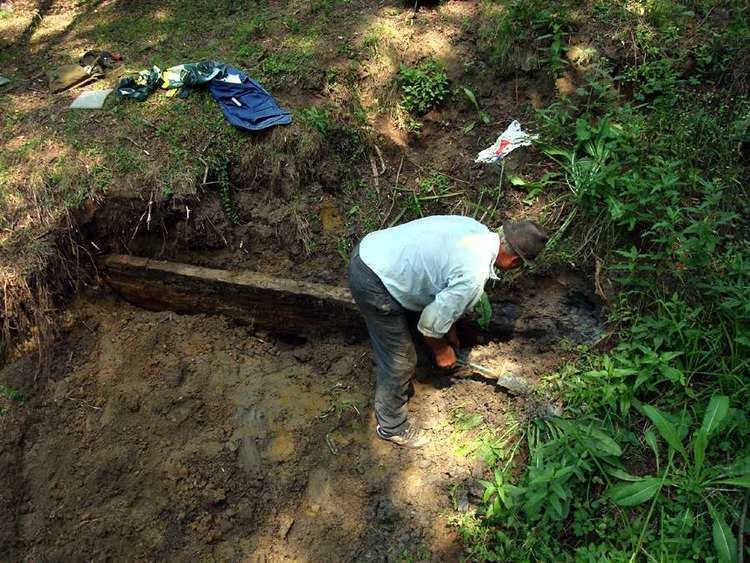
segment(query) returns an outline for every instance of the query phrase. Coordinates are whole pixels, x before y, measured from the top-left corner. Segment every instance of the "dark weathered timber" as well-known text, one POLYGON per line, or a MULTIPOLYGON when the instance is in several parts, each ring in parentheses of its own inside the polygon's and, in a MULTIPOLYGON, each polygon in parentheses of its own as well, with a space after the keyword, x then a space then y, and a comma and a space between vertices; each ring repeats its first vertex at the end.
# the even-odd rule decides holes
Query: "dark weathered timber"
POLYGON ((300 334, 313 335, 337 332, 354 335, 366 335, 366 329, 349 290, 341 287, 283 279, 248 271, 234 272, 124 255, 110 255, 101 260, 101 274, 105 282, 129 302, 149 310, 169 310, 185 314, 220 314, 267 331, 279 334, 300 334))
MULTIPOLYGON (((156 311, 169 310, 184 314, 221 314, 236 320, 276 334, 292 334, 313 335, 337 332, 356 337, 367 335, 365 325, 348 288, 285 279, 249 271, 235 272, 125 255, 109 255, 100 261, 100 272, 104 281, 126 300, 143 308, 156 311)), ((459 330, 463 340, 468 344, 510 338, 514 331, 516 305, 504 303, 493 303, 494 314, 488 331, 481 330, 472 319, 463 319, 459 330)))

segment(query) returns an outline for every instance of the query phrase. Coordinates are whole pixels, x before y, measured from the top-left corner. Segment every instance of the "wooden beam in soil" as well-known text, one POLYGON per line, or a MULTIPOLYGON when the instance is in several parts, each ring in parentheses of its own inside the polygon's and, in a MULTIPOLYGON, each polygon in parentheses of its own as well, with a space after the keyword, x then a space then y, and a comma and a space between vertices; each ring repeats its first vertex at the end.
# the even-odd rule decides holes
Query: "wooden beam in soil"
MULTIPOLYGON (((228 271, 125 255, 108 255, 100 261, 100 273, 104 281, 127 301, 143 308, 156 311, 168 310, 183 314, 220 314, 274 334, 289 334, 316 335, 336 332, 355 337, 366 336, 365 324, 348 288, 286 279, 249 271, 228 271)), ((463 319, 459 327, 459 333, 467 345, 500 339, 505 340, 513 334, 514 314, 504 304, 492 304, 495 311, 488 331, 484 331, 470 319, 463 319)))
POLYGON ((125 255, 110 255, 102 259, 100 272, 105 282, 130 303, 154 311, 168 310, 183 314, 220 314, 263 330, 278 334, 298 334, 313 335, 337 332, 359 336, 366 334, 365 326, 349 290, 345 288, 274 277, 250 271, 235 272, 125 255))

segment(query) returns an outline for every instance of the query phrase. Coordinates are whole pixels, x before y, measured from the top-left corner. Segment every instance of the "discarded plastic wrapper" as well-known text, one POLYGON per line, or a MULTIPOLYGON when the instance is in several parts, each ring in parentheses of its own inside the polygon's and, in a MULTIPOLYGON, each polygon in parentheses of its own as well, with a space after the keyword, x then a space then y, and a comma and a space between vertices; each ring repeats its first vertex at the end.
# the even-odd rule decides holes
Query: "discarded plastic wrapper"
POLYGON ((0 76, 0 86, 3 86, 9 83, 10 83, 10 79, 7 78, 3 76, 0 76))
POLYGON ((107 97, 114 90, 110 88, 101 90, 86 91, 82 93, 73 101, 69 107, 72 109, 101 109, 103 106, 107 97))
POLYGON ((493 145, 482 151, 477 155, 475 162, 494 163, 504 158, 511 152, 518 147, 531 145, 538 135, 530 135, 522 130, 519 122, 514 120, 507 128, 497 139, 493 145))

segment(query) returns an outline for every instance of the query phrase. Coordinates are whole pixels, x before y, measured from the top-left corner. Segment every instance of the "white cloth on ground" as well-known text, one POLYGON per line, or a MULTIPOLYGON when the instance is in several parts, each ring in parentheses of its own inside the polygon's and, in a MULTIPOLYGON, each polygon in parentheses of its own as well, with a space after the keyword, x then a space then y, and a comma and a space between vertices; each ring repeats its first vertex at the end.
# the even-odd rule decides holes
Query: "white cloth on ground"
POLYGON ((419 331, 426 336, 436 338, 444 336, 457 319, 476 304, 483 292, 487 279, 498 279, 493 268, 499 251, 499 235, 472 218, 460 216, 431 216, 394 227, 370 233, 360 242, 360 256, 363 262, 377 274, 388 291, 405 309, 422 312, 418 326, 419 331))
POLYGON ((86 91, 82 93, 73 101, 69 107, 72 109, 101 109, 103 106, 107 97, 114 89, 109 89, 86 91))

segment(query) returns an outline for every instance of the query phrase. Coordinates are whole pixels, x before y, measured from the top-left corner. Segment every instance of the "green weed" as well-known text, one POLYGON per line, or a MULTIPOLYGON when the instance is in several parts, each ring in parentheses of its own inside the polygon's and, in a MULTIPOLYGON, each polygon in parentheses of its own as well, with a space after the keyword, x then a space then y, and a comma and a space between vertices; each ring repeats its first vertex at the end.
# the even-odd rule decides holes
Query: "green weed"
POLYGON ((479 32, 479 44, 487 53, 490 61, 501 74, 509 74, 520 70, 527 71, 539 68, 545 65, 556 75, 567 65, 563 55, 566 49, 564 37, 571 26, 569 14, 570 7, 567 2, 550 2, 543 0, 521 0, 497 1, 484 3, 479 32), (530 45, 537 45, 534 50, 530 45))
POLYGON ((314 106, 302 110, 300 115, 301 119, 319 132, 324 136, 326 136, 333 129, 331 112, 325 108, 314 106))
POLYGON ((22 392, 18 390, 13 388, 0 385, 0 396, 10 400, 22 403, 26 401, 26 397, 22 392))
POLYGON ((426 113, 443 101, 449 95, 448 78, 443 65, 434 59, 426 59, 415 67, 401 66, 397 79, 402 92, 401 104, 406 111, 421 115, 426 113))

